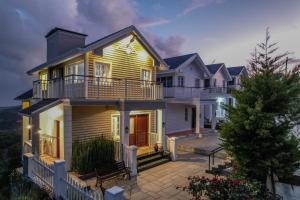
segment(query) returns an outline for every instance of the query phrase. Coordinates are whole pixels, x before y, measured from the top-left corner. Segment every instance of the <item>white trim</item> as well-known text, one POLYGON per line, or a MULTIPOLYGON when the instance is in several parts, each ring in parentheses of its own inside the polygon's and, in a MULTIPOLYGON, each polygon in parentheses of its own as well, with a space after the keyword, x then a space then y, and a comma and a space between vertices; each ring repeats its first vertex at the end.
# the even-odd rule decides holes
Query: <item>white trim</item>
POLYGON ((108 77, 104 77, 107 78, 111 78, 112 76, 112 62, 110 61, 104 61, 100 58, 95 58, 93 62, 93 76, 96 77, 97 77, 96 74, 96 63, 101 63, 110 65, 109 66, 109 73, 108 77))

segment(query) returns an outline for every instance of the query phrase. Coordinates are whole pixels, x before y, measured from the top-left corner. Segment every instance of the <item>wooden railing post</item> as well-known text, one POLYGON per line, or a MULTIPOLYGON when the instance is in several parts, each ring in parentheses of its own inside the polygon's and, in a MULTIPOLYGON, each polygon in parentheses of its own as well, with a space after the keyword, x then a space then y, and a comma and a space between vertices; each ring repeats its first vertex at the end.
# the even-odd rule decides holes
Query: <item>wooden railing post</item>
POLYGON ((54 169, 53 184, 54 194, 57 199, 58 199, 63 196, 64 196, 65 190, 65 184, 63 183, 63 179, 66 179, 67 173, 65 169, 65 161, 63 160, 58 160, 54 161, 54 169))

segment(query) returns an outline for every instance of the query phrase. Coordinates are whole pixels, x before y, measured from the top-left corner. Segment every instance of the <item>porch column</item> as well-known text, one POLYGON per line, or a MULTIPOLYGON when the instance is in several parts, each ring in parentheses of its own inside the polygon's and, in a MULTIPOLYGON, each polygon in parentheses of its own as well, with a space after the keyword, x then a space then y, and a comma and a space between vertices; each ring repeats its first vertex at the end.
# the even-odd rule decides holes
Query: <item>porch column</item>
POLYGON ((166 130, 165 125, 165 109, 161 109, 157 110, 157 122, 158 128, 157 126, 158 141, 156 142, 160 143, 161 146, 165 149, 166 149, 166 143, 165 139, 166 141, 165 130, 166 130))
POLYGON ((126 151, 129 144, 129 138, 130 120, 130 111, 122 111, 124 110, 120 111, 120 142, 122 149, 122 160, 126 161, 127 159, 126 151))
POLYGON ((72 106, 68 103, 70 102, 64 102, 64 106, 63 104, 64 110, 64 120, 64 137, 63 142, 64 146, 63 151, 64 149, 64 158, 63 158, 65 161, 65 167, 67 171, 69 170, 71 166, 72 156, 72 106))
POLYGON ((200 127, 203 128, 204 128, 204 124, 205 112, 205 105, 204 104, 202 105, 201 103, 200 108, 201 108, 200 111, 200 127))
POLYGON ((216 128, 216 110, 217 106, 215 103, 211 105, 211 112, 212 110, 211 114, 212 118, 211 119, 211 129, 215 130, 216 128))
POLYGON ((84 97, 87 98, 88 98, 88 82, 89 68, 88 70, 89 64, 89 55, 90 54, 86 53, 84 55, 84 76, 85 74, 84 79, 84 97))
POLYGON ((196 104, 196 122, 195 133, 199 135, 199 137, 201 137, 200 128, 200 104, 196 104))

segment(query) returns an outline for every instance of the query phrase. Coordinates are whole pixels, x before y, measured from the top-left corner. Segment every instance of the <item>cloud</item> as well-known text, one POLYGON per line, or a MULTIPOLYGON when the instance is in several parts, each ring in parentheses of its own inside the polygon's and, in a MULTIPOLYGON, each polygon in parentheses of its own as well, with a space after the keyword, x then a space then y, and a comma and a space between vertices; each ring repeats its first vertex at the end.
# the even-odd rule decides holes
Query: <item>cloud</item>
MULTIPOLYGON (((151 35, 152 44, 158 51, 164 55, 171 54, 177 50, 170 50, 168 42, 179 36, 172 36, 169 38, 163 39, 151 34, 148 28, 169 23, 167 19, 157 17, 153 18, 147 17, 142 15, 138 12, 137 7, 133 1, 129 0, 65 0, 63 4, 60 0, 43 1, 37 0, 26 1, 12 0, 9 1, 0 1, 0 22, 2 29, 0 33, 0 88, 1 93, 0 106, 15 103, 11 100, 20 93, 25 91, 32 86, 31 78, 24 73, 33 67, 43 63, 46 59, 46 42, 44 35, 53 27, 60 27, 88 34, 87 42, 93 41, 113 32, 130 25, 134 24, 146 34, 151 35)), ((179 38, 178 50, 182 44, 179 38)))
POLYGON ((179 16, 186 15, 195 10, 200 8, 205 7, 211 4, 218 3, 222 3, 226 0, 192 0, 188 5, 179 15, 179 16))

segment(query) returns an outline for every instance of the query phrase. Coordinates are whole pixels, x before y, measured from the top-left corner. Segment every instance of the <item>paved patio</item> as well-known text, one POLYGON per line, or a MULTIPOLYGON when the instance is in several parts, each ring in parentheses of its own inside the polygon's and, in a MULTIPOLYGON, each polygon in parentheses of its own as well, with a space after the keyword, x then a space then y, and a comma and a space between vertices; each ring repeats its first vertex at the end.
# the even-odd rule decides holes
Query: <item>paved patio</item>
MULTIPOLYGON (((188 184, 187 179, 189 176, 198 175, 203 176, 212 177, 212 175, 204 173, 208 166, 208 162, 206 157, 197 154, 193 154, 187 153, 185 160, 167 163, 142 172, 141 172, 135 177, 130 180, 120 180, 108 181, 104 183, 104 188, 109 188, 115 185, 117 185, 125 189, 125 195, 126 199, 134 200, 169 199, 176 199, 180 200, 185 199, 191 199, 191 196, 186 192, 176 189, 176 186, 184 186, 188 184)), ((94 189, 99 190, 99 188, 95 188, 95 178, 87 180, 84 184, 89 185, 94 189)), ((218 163, 219 159, 215 162, 218 163)))

